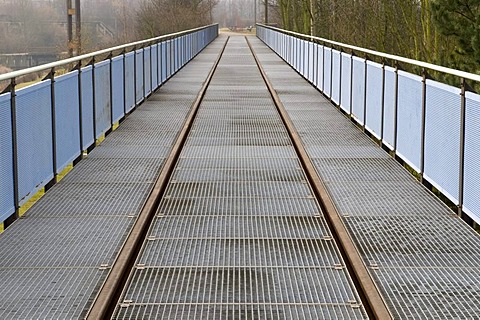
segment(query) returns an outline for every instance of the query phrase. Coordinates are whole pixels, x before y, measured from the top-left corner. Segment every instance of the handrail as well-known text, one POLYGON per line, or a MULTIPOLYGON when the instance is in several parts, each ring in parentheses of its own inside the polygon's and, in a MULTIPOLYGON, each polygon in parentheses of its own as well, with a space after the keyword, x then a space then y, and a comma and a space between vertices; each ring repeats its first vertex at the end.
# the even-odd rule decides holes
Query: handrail
POLYGON ((452 75, 469 80, 480 82, 480 75, 454 69, 433 64, 386 53, 376 51, 347 44, 322 38, 303 34, 278 28, 258 23, 259 26, 289 35, 303 38, 308 39, 312 41, 319 41, 333 45, 338 46, 352 50, 379 57, 416 66, 423 68, 440 72, 452 75))
POLYGON ((38 66, 20 70, 0 75, 0 81, 10 80, 15 78, 29 74, 38 72, 81 61, 81 60, 93 58, 100 55, 105 54, 111 53, 118 50, 122 50, 130 47, 134 47, 139 45, 148 44, 154 42, 158 42, 179 36, 191 33, 205 29, 218 24, 218 23, 210 25, 188 30, 178 32, 170 34, 134 42, 105 49, 90 53, 45 64, 38 66))

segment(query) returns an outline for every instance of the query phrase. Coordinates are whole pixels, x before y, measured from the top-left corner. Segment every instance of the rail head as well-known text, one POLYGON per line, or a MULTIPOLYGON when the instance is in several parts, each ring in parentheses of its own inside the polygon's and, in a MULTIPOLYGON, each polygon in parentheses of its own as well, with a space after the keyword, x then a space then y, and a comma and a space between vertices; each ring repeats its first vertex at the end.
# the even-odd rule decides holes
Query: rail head
POLYGON ((129 43, 85 54, 70 58, 65 59, 50 63, 45 64, 0 75, 0 81, 6 81, 30 74, 52 69, 69 64, 75 64, 85 60, 90 60, 102 55, 107 55, 112 56, 114 52, 124 52, 128 49, 134 50, 139 47, 158 43, 203 30, 211 27, 218 26, 218 23, 209 25, 187 30, 165 35, 147 39, 129 43))
POLYGON ((314 42, 320 42, 352 51, 364 53, 364 54, 378 57, 384 59, 407 64, 418 67, 451 75, 468 80, 474 81, 480 83, 480 75, 463 71, 441 66, 426 62, 403 57, 395 55, 364 48, 343 43, 323 38, 303 34, 275 27, 257 23, 258 26, 292 36, 314 42))

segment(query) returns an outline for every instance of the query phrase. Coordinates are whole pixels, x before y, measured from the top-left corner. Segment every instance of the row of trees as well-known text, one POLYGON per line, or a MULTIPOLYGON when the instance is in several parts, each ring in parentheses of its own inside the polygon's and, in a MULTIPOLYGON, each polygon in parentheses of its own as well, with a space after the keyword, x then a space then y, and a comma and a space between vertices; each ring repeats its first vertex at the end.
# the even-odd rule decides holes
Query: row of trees
POLYGON ((364 47, 448 66, 473 72, 480 72, 480 0, 324 0, 270 0, 270 6, 278 8, 281 18, 281 23, 284 28, 302 33, 313 34, 318 36, 364 47))

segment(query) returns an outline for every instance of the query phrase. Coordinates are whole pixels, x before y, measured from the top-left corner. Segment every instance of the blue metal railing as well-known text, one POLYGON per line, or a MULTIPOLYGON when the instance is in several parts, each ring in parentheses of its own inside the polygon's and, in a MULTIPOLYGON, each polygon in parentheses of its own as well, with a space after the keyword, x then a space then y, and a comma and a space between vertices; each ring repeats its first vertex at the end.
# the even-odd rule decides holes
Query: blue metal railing
POLYGON ((423 181, 429 183, 441 192, 458 207, 459 214, 465 211, 475 222, 480 223, 480 120, 480 96, 468 87, 467 82, 480 84, 480 75, 465 72, 345 44, 262 25, 257 25, 257 36, 344 112, 359 124, 367 132, 418 173, 423 181), (430 71, 456 77, 462 85, 455 87, 430 79, 428 75, 430 71), (398 67, 400 63, 422 70, 421 75, 405 72, 398 67), (382 63, 372 61, 373 56, 382 63))
POLYGON ((112 129, 114 125, 129 113, 150 94, 159 87, 218 36, 218 24, 204 27, 124 45, 32 68, 14 72, 0 76, 0 81, 9 81, 10 85, 7 91, 0 95, 0 222, 17 215, 19 208, 39 190, 45 186, 56 182, 56 177, 67 165, 80 158, 83 151, 93 148, 96 140, 112 129), (16 80, 21 76, 47 70, 50 74, 42 81, 22 89, 16 90, 16 80), (72 65, 76 65, 69 73, 56 77, 55 72, 59 67, 66 68, 72 65))

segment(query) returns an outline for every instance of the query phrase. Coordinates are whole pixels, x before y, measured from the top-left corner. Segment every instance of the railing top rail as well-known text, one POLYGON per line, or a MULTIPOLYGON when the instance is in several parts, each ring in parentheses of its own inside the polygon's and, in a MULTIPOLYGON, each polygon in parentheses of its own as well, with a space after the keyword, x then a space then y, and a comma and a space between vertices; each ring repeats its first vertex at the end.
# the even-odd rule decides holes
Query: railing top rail
POLYGON ((427 69, 436 71, 452 75, 469 80, 480 82, 480 75, 454 69, 433 64, 386 53, 376 51, 351 45, 322 38, 303 34, 278 28, 257 23, 257 25, 280 32, 286 34, 311 40, 319 41, 333 45, 349 49, 355 51, 364 53, 368 55, 373 55, 382 58, 412 65, 427 69))
POLYGON ((193 29, 178 32, 170 34, 134 42, 109 48, 86 54, 66 59, 61 60, 54 62, 38 66, 20 70, 0 75, 0 81, 8 80, 29 74, 46 70, 65 65, 78 62, 86 59, 90 59, 100 55, 107 54, 117 51, 133 47, 156 42, 159 42, 183 35, 188 34, 205 29, 219 24, 212 24, 209 25, 193 29))

